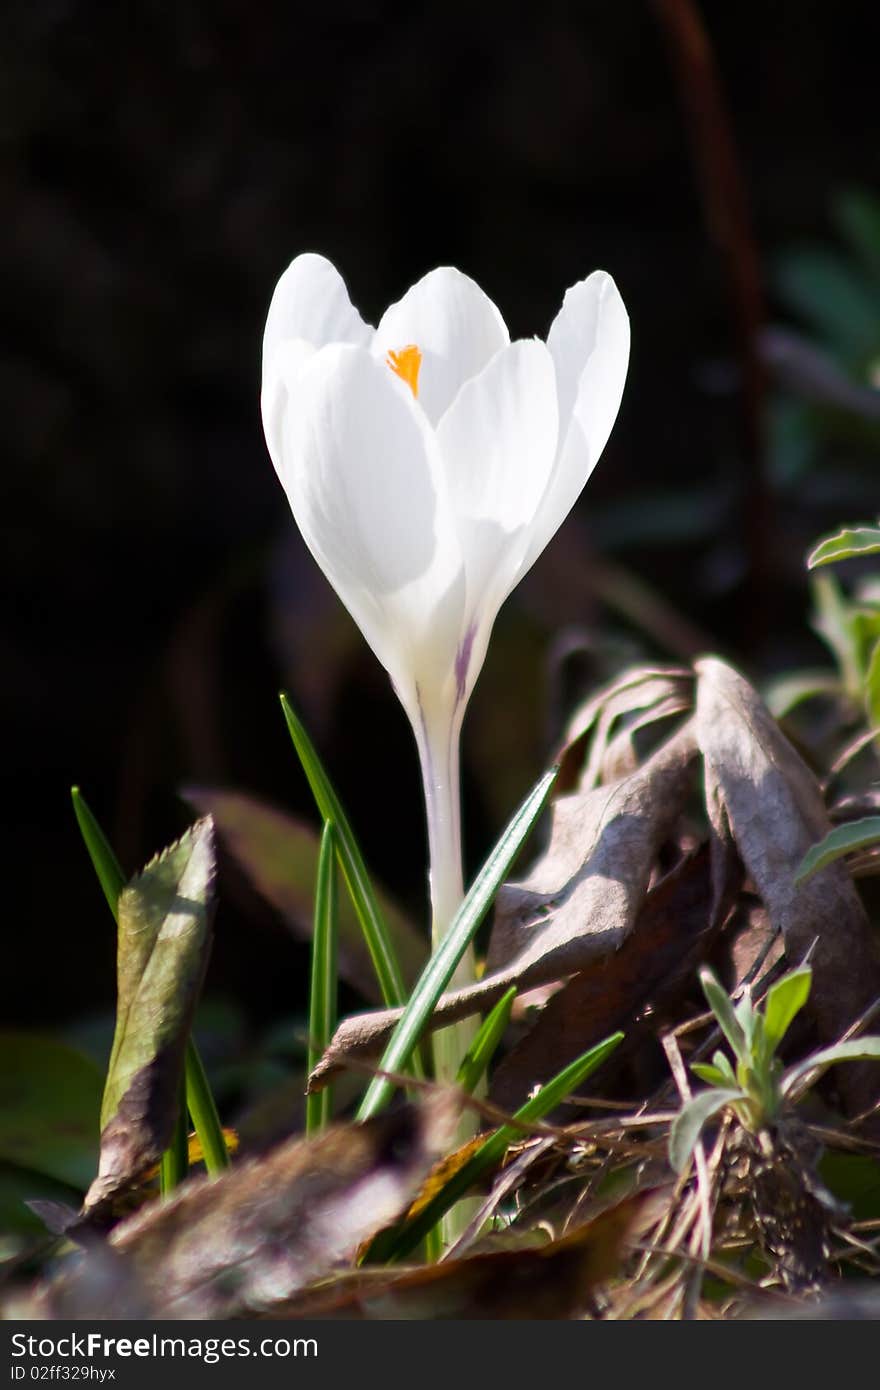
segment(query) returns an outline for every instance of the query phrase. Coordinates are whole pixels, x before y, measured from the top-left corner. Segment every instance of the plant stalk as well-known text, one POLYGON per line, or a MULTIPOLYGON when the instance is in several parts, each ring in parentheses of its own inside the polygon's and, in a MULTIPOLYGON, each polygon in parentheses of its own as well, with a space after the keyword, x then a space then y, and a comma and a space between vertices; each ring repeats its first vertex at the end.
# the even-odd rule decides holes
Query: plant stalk
MULTIPOLYGON (((429 851, 432 949, 436 950, 443 940, 464 897, 461 830, 460 761, 460 736, 463 711, 456 710, 451 719, 443 716, 429 718, 420 709, 421 721, 416 730, 426 809, 429 851)), ((432 1033, 432 1046, 435 1080, 443 1084, 454 1084, 462 1061, 479 1029, 480 1017, 474 1016, 432 1033)), ((443 1244, 447 1245, 457 1238, 469 1218, 463 1203, 444 1215, 442 1224, 443 1244)), ((475 981, 474 948, 468 947, 450 983, 452 989, 475 981)), ((478 1128, 478 1119, 474 1111, 464 1111, 460 1120, 455 1139, 456 1147, 473 1138, 478 1128)))

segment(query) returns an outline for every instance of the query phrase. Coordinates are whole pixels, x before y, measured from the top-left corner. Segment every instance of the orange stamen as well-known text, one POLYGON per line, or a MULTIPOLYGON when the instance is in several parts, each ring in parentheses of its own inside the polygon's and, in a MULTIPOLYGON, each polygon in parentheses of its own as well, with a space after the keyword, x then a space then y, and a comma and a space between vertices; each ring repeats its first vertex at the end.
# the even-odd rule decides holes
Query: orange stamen
POLYGON ((386 360, 389 367, 397 375, 410 387, 414 397, 418 399, 418 386, 419 374, 422 361, 422 354, 416 345, 408 345, 397 351, 389 350, 386 360))

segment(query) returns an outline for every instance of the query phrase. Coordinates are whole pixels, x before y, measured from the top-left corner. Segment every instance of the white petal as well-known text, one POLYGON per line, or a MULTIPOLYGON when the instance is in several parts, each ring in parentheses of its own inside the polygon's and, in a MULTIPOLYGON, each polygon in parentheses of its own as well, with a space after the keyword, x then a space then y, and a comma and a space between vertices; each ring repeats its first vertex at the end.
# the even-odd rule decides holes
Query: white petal
POLYGON ((298 380, 308 362, 313 358, 317 350, 314 345, 302 339, 289 339, 280 343, 264 366, 261 399, 261 407, 265 436, 270 456, 276 469, 280 474, 282 463, 283 425, 285 410, 290 394, 295 391, 298 380))
MULTIPOLYGON (((603 271, 595 271, 588 277, 566 291, 562 306, 550 329, 547 342, 556 366, 560 414, 563 433, 576 402, 582 373, 596 350, 600 348, 606 360, 619 361, 622 355, 624 378, 629 349, 629 321, 622 300, 612 277, 603 271)), ((599 454, 606 441, 617 412, 618 400, 607 419, 607 428, 598 449, 599 454)))
POLYGON ((498 309, 473 280, 454 268, 442 267, 427 274, 384 314, 377 328, 371 351, 383 360, 389 351, 416 345, 423 357, 419 379, 419 400, 429 419, 436 423, 449 406, 463 384, 478 373, 493 356, 509 342, 509 334, 498 309))
POLYGON ((491 518, 508 531, 530 520, 545 489, 557 450, 558 422, 554 364, 546 346, 538 340, 515 341, 496 354, 480 374, 465 384, 436 428, 454 510, 466 516, 491 518))
POLYGON ((630 331, 628 315, 612 277, 600 270, 566 292, 562 308, 550 330, 548 345, 556 365, 561 447, 546 493, 532 525, 532 533, 521 575, 529 569, 571 510, 603 451, 619 410, 629 361, 630 331))
POLYGON ((497 612, 519 577, 523 556, 529 540, 531 522, 545 492, 557 452, 558 419, 555 375, 552 357, 543 342, 518 340, 498 353, 477 377, 465 384, 437 428, 453 513, 457 519, 467 579, 467 609, 463 648, 458 655, 458 679, 469 690, 478 674, 497 612))
POLYGON ((332 263, 322 256, 312 253, 297 256, 279 279, 270 304, 263 339, 263 369, 265 375, 279 346, 287 340, 303 340, 318 348, 334 342, 367 345, 372 335, 372 330, 351 303, 344 281, 332 263))
POLYGON ((443 488, 437 442, 423 415, 409 395, 396 390, 390 372, 361 348, 332 345, 320 351, 305 368, 285 414, 281 479, 305 542, 393 680, 411 715, 418 681, 435 685, 452 669, 461 621, 464 581, 459 551, 443 488))

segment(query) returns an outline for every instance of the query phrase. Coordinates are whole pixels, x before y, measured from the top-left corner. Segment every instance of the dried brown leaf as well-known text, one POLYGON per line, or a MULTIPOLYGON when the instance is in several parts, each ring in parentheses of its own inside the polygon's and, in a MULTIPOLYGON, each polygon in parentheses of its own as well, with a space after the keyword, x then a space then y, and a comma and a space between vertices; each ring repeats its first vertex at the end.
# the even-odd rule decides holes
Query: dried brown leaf
MULTIPOLYGON (((112 1256, 137 1305, 154 1317, 217 1319, 265 1312, 351 1259, 362 1243, 404 1213, 434 1163, 453 1136, 460 1098, 447 1091, 360 1125, 337 1125, 312 1141, 299 1138, 284 1143, 266 1155, 238 1164, 218 1179, 195 1178, 182 1185, 168 1201, 151 1204, 112 1230, 108 1245, 96 1246, 103 1267, 112 1256)), ((47 1306, 60 1318, 71 1303, 80 1308, 89 1277, 89 1253, 84 1260, 47 1290, 47 1306)))
POLYGON ((550 838, 548 847, 522 882, 504 885, 498 895, 487 966, 490 973, 515 960, 521 977, 533 959, 550 960, 557 976, 583 967, 587 958, 606 955, 619 947, 632 929, 645 894, 658 851, 678 819, 691 786, 691 770, 698 751, 690 722, 665 743, 633 774, 610 785, 557 798, 553 804, 550 838), (582 949, 585 938, 590 944, 587 957, 582 949))
MULTIPOLYGON (((794 963, 801 961, 815 941, 812 957, 813 983, 809 1007, 822 1039, 829 1044, 837 1040, 850 1022, 880 994, 880 959, 860 900, 844 864, 835 862, 799 885, 793 878, 807 850, 825 836, 831 828, 818 783, 778 727, 763 702, 742 676, 717 658, 706 658, 697 663, 696 729, 705 764, 707 809, 719 837, 730 835, 766 907, 772 926, 782 931, 787 957, 794 963)), ((855 1066, 840 1069, 837 1080, 851 1107, 865 1108, 876 1095, 877 1076, 868 1069, 855 1066)))
POLYGON ((593 1291, 616 1274, 623 1249, 636 1224, 644 1199, 639 1196, 626 1198, 563 1237, 532 1249, 505 1250, 471 1255, 412 1270, 362 1270, 309 1293, 274 1312, 272 1317, 303 1318, 558 1320, 574 1317, 588 1309, 593 1291))
POLYGON ((583 791, 596 784, 613 727, 617 720, 638 711, 644 711, 642 722, 646 723, 669 712, 654 713, 672 699, 683 709, 691 708, 693 692, 693 673, 685 668, 669 666, 631 668, 597 692, 578 709, 569 721, 562 747, 556 759, 560 766, 557 788, 558 792, 573 790, 578 785, 583 791), (590 754, 587 766, 583 768, 584 748, 591 733, 590 754))
MULTIPOLYGON (((632 929, 646 892, 656 853, 681 811, 689 786, 697 746, 689 723, 664 744, 635 774, 611 786, 560 798, 553 804, 550 844, 523 883, 504 885, 498 895, 486 974, 478 983, 443 995, 431 1019, 432 1029, 490 1007, 512 985, 522 988, 567 976, 617 949, 632 929)), ((381 1049, 400 1016, 399 1009, 356 1014, 343 1021, 308 1081, 312 1090, 325 1084, 348 1056, 371 1056, 381 1049)))
MULTIPOLYGON (((600 786, 615 781, 636 771, 640 761, 636 737, 642 730, 663 720, 687 713, 693 708, 692 690, 688 689, 687 693, 677 691, 659 700, 630 721, 609 739, 603 751, 594 782, 600 786)), ((585 786, 594 784, 585 780, 585 786)))
POLYGON ((619 1028, 627 1035, 612 1061, 615 1066, 644 1043, 646 1027, 652 1034, 692 980, 697 965, 704 959, 727 915, 728 902, 714 912, 709 851, 706 847, 677 864, 647 895, 632 932, 618 951, 585 967, 557 991, 541 1011, 533 1027, 507 1055, 494 1074, 490 1098, 503 1109, 515 1111, 536 1084, 542 1084, 581 1053, 619 1028))

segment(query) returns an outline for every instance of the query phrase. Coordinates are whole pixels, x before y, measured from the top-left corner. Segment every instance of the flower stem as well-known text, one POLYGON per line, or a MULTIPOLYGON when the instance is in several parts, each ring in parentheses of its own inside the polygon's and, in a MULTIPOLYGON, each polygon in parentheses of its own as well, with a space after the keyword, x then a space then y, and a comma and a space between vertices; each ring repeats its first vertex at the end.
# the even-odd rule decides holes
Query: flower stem
MULTIPOLYGON (((416 732, 426 805, 429 851, 433 950, 442 942, 464 897, 461 837, 460 779, 460 735, 463 711, 455 713, 452 718, 428 718, 421 709, 421 722, 416 732)), ((460 1065, 479 1027, 480 1019, 476 1015, 433 1033, 432 1040, 435 1080, 449 1084, 454 1082, 460 1065)), ((445 1246, 456 1238, 467 1219, 461 1203, 443 1218, 442 1228, 445 1246)), ((450 984, 453 988, 473 983, 475 977, 473 948, 469 947, 458 966, 450 984)), ((474 1111, 464 1111, 454 1139, 457 1146, 465 1143, 477 1133, 478 1121, 474 1111)))

